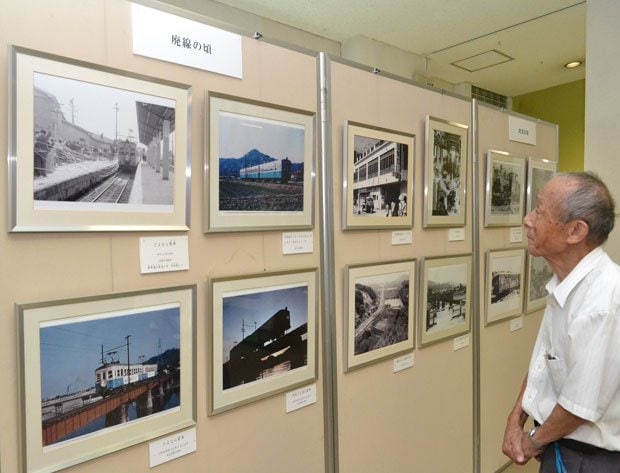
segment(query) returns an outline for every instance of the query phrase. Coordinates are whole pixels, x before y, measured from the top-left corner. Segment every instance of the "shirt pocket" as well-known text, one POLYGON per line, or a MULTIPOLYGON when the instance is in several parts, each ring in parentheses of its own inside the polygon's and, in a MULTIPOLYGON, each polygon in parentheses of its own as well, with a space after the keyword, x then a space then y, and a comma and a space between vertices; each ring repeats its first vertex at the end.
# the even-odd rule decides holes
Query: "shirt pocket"
POLYGON ((563 361, 557 358, 553 357, 547 357, 545 359, 548 371, 551 384, 555 393, 559 396, 559 395, 563 388, 567 377, 567 370, 565 365, 563 361))

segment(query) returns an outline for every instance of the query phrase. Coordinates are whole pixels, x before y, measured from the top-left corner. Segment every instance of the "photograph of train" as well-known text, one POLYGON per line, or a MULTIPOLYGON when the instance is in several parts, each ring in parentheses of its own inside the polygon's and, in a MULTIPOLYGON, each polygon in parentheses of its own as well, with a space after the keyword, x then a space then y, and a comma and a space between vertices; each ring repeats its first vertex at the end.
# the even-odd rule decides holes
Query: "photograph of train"
POLYGON ((524 187, 522 166, 518 164, 514 164, 506 162, 493 162, 492 168, 491 191, 491 205, 490 212, 491 216, 512 216, 521 214, 523 207, 522 199, 524 187))
POLYGON ((42 323, 40 329, 41 405, 42 443, 44 447, 94 434, 108 428, 127 422, 138 422, 146 417, 180 406, 180 309, 177 303, 135 310, 81 317, 79 321, 64 319, 42 323))
POLYGON ((498 321, 522 313, 523 305, 523 288, 525 265, 525 249, 493 251, 488 253, 487 276, 487 322, 498 321))
POLYGON ((118 209, 117 204, 122 204, 123 210, 138 209, 142 206, 165 206, 161 210, 174 207, 174 145, 175 101, 98 84, 35 72, 33 83, 34 105, 33 172, 35 209, 62 209, 107 210, 118 209))
POLYGON ((303 212, 304 198, 305 131, 302 125, 222 111, 219 114, 219 211, 224 212, 303 212))
POLYGON ((300 284, 277 288, 259 289, 244 293, 225 296, 223 300, 222 323, 223 374, 222 385, 224 390, 278 376, 307 365, 308 353, 308 284, 300 284))
POLYGON ((354 355, 358 355, 407 340, 409 333, 409 272, 395 272, 355 278, 355 312, 354 355))

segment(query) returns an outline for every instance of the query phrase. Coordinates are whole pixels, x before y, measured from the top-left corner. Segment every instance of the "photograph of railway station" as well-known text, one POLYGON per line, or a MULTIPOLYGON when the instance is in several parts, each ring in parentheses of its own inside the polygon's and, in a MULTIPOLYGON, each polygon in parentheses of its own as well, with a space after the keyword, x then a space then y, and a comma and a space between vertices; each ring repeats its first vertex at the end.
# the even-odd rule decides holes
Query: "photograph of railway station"
POLYGON ((402 217, 407 215, 410 199, 407 192, 408 148, 406 144, 372 138, 356 134, 354 138, 353 177, 353 213, 358 216, 373 217, 402 217))
POLYGON ((308 358, 308 286, 304 284, 287 287, 262 289, 243 294, 226 296, 223 300, 223 326, 222 337, 223 375, 222 384, 224 390, 270 378, 280 376, 295 369, 307 366, 308 358))
POLYGON ((395 344, 407 340, 409 331, 409 272, 395 272, 355 278, 355 315, 354 354, 357 355, 395 344))
POLYGON ((305 129, 302 125, 220 111, 219 119, 219 210, 223 212, 302 212, 304 208, 305 129))
POLYGON ((35 207, 43 209, 66 209, 109 210, 122 203, 123 207, 160 206, 172 209, 174 197, 174 177, 175 104, 173 100, 83 81, 34 72, 34 115, 33 170, 35 207))
POLYGON ((176 304, 158 307, 81 317, 79 322, 63 320, 42 323, 40 330, 41 399, 42 445, 46 446, 83 437, 123 423, 135 421, 180 406, 180 309, 176 304))

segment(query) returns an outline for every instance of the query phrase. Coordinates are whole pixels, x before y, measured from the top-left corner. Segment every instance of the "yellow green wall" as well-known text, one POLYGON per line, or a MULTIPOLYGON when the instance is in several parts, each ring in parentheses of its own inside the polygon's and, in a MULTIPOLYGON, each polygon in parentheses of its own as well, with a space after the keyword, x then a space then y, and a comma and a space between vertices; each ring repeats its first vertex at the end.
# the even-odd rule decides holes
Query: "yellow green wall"
POLYGON ((581 80, 519 96, 513 97, 513 111, 554 123, 559 125, 559 171, 582 171, 584 167, 584 136, 585 114, 585 80, 581 80))

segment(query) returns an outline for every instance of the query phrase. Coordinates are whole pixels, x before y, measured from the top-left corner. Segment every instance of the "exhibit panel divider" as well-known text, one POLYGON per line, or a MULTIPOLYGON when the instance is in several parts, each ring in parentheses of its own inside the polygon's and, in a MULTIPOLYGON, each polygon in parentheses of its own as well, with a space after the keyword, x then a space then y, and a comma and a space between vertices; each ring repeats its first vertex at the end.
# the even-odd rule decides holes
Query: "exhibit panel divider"
MULTIPOLYGON (((530 273, 527 249, 527 239, 521 216, 511 221, 507 219, 526 212, 528 189, 533 181, 535 190, 539 178, 531 179, 531 164, 545 167, 544 172, 556 169, 558 158, 558 129, 556 125, 493 107, 476 101, 474 105, 476 136, 474 148, 478 162, 478 189, 476 200, 480 213, 478 233, 480 279, 479 294, 480 305, 479 334, 479 393, 480 473, 491 473, 505 469, 509 464, 501 449, 506 419, 515 402, 528 368, 531 352, 542 317, 544 307, 528 308, 528 288, 534 293, 534 265, 530 273), (535 133, 534 144, 514 140, 510 133, 510 120, 525 120, 531 135, 535 133), (511 204, 501 200, 511 192, 511 204), (486 200, 486 190, 494 194, 486 200), (502 186, 506 179, 511 180, 511 184, 502 186)), ((546 281, 538 284, 543 290, 546 281)))
POLYGON ((334 59, 330 62, 329 91, 333 167, 336 336, 336 357, 339 471, 373 472, 380 471, 473 471, 472 350, 466 329, 466 343, 456 350, 453 337, 419 348, 422 337, 418 322, 427 315, 420 308, 423 280, 420 269, 422 260, 429 257, 446 257, 472 254, 470 171, 459 179, 467 183, 467 199, 460 202, 466 216, 463 226, 454 225, 464 232, 461 240, 449 241, 450 226, 423 228, 425 142, 425 128, 428 115, 468 126, 458 140, 463 149, 437 145, 439 160, 453 163, 471 153, 465 143, 471 129, 471 102, 374 73, 370 70, 334 59), (393 310, 413 306, 416 348, 395 352, 384 352, 386 345, 397 346, 404 337, 387 337, 389 329, 399 328, 393 310), (392 212, 391 201, 400 194, 408 195, 407 218, 413 213, 412 225, 390 226, 406 216, 392 212), (403 279, 416 287, 409 294, 409 303, 395 294, 396 288, 404 288, 403 279), (392 274, 405 274, 410 260, 415 260, 416 278, 392 278, 392 274), (400 231, 413 240, 404 244, 394 244, 400 231), (401 163, 400 172, 387 177, 394 163, 401 163), (405 176, 406 165, 411 181, 397 183, 397 177, 405 176), (443 445, 449 445, 450 455, 438 454, 443 445), (410 367, 397 372, 400 362, 410 367), (408 144, 408 149, 399 148, 393 144, 408 144), (405 166, 402 159, 410 159, 405 166))
MULTIPOLYGON (((243 78, 239 79, 132 54, 132 3, 124 0, 63 0, 53 3, 5 1, 0 22, 0 108, 6 112, 12 97, 7 96, 11 45, 86 63, 108 70, 187 85, 189 118, 183 131, 180 116, 171 141, 187 139, 188 169, 176 169, 176 173, 187 173, 189 231, 68 232, 0 233, 0 250, 3 260, 0 275, 0 342, 1 347, 0 365, 6 377, 0 392, 3 401, 0 416, 1 472, 19 472, 22 455, 30 455, 20 450, 21 420, 19 405, 18 330, 15 305, 190 285, 197 285, 195 306, 196 322, 191 334, 183 334, 182 341, 194 337, 196 346, 183 348, 195 351, 193 389, 195 419, 196 451, 157 467, 162 473, 184 471, 289 471, 313 473, 324 470, 323 407, 320 355, 320 310, 317 272, 320 266, 318 203, 316 177, 318 88, 316 56, 241 36, 243 78), (257 118, 267 123, 278 122, 294 139, 305 155, 303 166, 293 164, 289 188, 303 185, 307 222, 291 228, 277 225, 288 217, 274 213, 266 223, 235 230, 202 231, 211 186, 219 184, 213 173, 205 175, 207 164, 218 165, 219 158, 240 156, 209 156, 213 136, 208 121, 210 95, 219 94, 244 105, 257 105, 299 118, 303 124, 286 125, 270 116, 257 118), (276 395, 261 391, 263 383, 255 383, 254 394, 245 402, 243 396, 223 405, 226 412, 210 415, 214 386, 209 374, 214 356, 225 361, 223 328, 213 334, 214 300, 209 294, 213 279, 221 280, 226 290, 252 274, 266 279, 251 279, 238 294, 271 292, 271 284, 291 294, 298 287, 307 288, 307 344, 316 372, 287 389, 286 381, 275 386, 276 395), (188 237, 189 263, 188 270, 141 274, 140 246, 142 237, 157 237, 163 240, 188 237), (310 232, 313 252, 283 255, 283 233, 292 229, 310 232), (292 390, 315 385, 318 399, 302 409, 286 413, 286 394, 292 390)), ((137 444, 73 466, 71 472, 149 471, 149 432, 144 431, 137 444)), ((234 344, 255 331, 270 309, 256 304, 234 331, 234 344)), ((96 365, 102 356, 98 333, 92 336, 92 353, 73 354, 76 359, 91 357, 96 365)), ((73 103, 76 123, 93 111, 76 99, 73 103)), ((0 149, 8 150, 7 126, 0 127, 0 149)), ((7 189, 7 162, 1 161, 2 189, 7 189)), ((65 122, 70 122, 70 104, 60 100, 65 122)), ((108 122, 114 126, 115 104, 103 107, 109 114, 108 122)), ((9 228, 9 217, 6 204, 1 212, 3 228, 9 228)), ((139 129, 128 131, 119 127, 119 137, 132 133, 137 140, 139 129)), ((77 383, 77 379, 67 379, 63 387, 65 391, 77 383)), ((79 379, 86 386, 94 385, 94 379, 79 379)), ((134 344, 139 333, 129 333, 134 344)), ((147 163, 139 163, 146 174, 147 163)), ((292 323, 295 316, 289 303, 292 323)), ((157 339, 152 344, 157 354, 157 339)), ((268 186, 262 181, 255 186, 268 186)))

